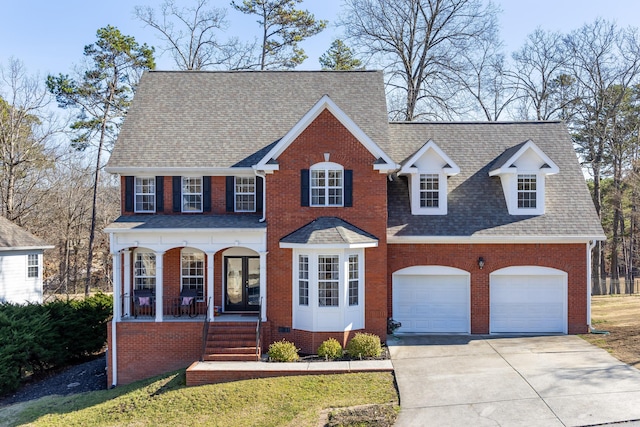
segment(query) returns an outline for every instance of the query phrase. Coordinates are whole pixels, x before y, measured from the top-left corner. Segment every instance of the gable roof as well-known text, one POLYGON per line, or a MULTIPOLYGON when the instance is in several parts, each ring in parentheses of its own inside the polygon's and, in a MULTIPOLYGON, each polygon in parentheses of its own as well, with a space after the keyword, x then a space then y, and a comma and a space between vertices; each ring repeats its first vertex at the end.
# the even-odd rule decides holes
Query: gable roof
POLYGON ((360 141, 360 143, 377 159, 373 164, 374 169, 386 172, 395 170, 398 166, 390 158, 387 154, 383 152, 377 144, 364 132, 358 126, 340 107, 336 105, 328 95, 324 95, 289 131, 286 135, 277 142, 256 166, 258 170, 278 170, 277 157, 284 152, 295 139, 319 116, 322 111, 327 110, 360 141))
POLYGON ((538 157, 540 157, 545 164, 540 168, 544 170, 545 174, 549 175, 558 173, 558 167, 533 141, 529 140, 506 150, 494 163, 493 169, 489 171, 489 175, 493 176, 505 173, 509 173, 513 166, 523 154, 530 150, 534 151, 538 157))
POLYGON ((30 233, 24 229, 3 217, 0 217, 0 251, 22 250, 33 249, 49 249, 55 247, 46 243, 46 242, 30 233))
POLYGON ((403 161, 403 165, 399 173, 411 173, 415 168, 414 163, 418 161, 430 148, 447 164, 442 168, 447 175, 455 175, 459 173, 460 169, 454 161, 435 143, 431 140, 429 140, 414 154, 409 158, 403 161))
POLYGON ((448 214, 441 216, 411 216, 407 178, 396 177, 388 183, 388 238, 391 243, 395 237, 407 240, 428 239, 432 241, 445 241, 450 238, 489 241, 493 238, 502 241, 514 240, 569 239, 584 240, 590 238, 605 238, 566 128, 561 122, 537 122, 415 123, 390 123, 389 128, 390 139, 381 147, 399 164, 408 158, 428 140, 433 140, 460 168, 460 174, 448 178, 448 214), (499 177, 490 177, 489 172, 517 153, 530 140, 558 166, 558 173, 545 179, 546 214, 534 216, 515 216, 509 215, 499 177))
POLYGON ((176 72, 152 71, 144 74, 105 170, 112 173, 161 172, 168 175, 173 170, 197 169, 212 170, 244 167, 249 168, 259 162, 312 108, 325 94, 377 145, 387 139, 387 113, 382 71, 353 71, 343 72, 321 71, 245 71, 241 72, 181 71, 176 72))
POLYGON ((329 246, 334 247, 347 247, 351 248, 360 247, 373 247, 378 245, 378 238, 341 219, 336 217, 320 217, 284 237, 280 241, 280 246, 284 248, 291 248, 301 246, 308 248, 315 246, 324 247, 329 246))

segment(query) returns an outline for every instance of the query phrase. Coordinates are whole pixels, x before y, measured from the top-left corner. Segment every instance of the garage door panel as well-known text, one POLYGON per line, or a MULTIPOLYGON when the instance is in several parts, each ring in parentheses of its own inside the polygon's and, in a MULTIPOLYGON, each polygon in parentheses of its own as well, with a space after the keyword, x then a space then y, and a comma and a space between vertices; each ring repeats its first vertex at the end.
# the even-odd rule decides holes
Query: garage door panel
POLYGON ((402 326, 398 332, 438 333, 452 333, 469 332, 469 290, 468 277, 460 275, 455 276, 437 275, 421 275, 419 276, 399 276, 394 279, 393 301, 394 305, 394 319, 401 322, 402 326))
POLYGON ((490 324, 491 332, 540 333, 563 333, 566 329, 566 294, 565 277, 558 275, 535 275, 500 275, 492 276, 490 286, 490 324))

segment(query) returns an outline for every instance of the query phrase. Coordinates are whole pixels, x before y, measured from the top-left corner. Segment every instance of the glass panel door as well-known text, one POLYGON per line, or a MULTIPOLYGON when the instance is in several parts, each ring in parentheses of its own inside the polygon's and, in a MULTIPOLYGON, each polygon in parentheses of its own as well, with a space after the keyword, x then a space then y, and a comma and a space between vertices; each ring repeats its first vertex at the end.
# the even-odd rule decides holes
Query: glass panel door
POLYGON ((225 280, 225 311, 257 311, 260 297, 260 284, 259 257, 252 257, 242 256, 240 257, 225 257, 225 268, 226 273, 225 280))

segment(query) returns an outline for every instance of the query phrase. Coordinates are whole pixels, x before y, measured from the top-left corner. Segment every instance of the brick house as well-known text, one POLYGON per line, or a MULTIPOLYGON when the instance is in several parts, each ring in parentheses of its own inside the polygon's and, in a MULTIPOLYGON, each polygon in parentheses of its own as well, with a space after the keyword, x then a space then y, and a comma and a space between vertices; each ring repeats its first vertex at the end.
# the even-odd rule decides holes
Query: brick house
POLYGON ((382 72, 372 71, 324 72, 149 72, 144 75, 106 169, 121 177, 122 215, 104 230, 110 235, 114 269, 114 319, 109 328, 109 384, 122 384, 184 366, 196 360, 253 360, 272 342, 284 338, 295 343, 304 353, 313 353, 328 336, 345 343, 356 331, 370 332, 386 338, 388 318, 402 322, 402 333, 583 333, 589 329, 590 246, 604 236, 565 126, 560 122, 490 123, 388 123, 382 72))

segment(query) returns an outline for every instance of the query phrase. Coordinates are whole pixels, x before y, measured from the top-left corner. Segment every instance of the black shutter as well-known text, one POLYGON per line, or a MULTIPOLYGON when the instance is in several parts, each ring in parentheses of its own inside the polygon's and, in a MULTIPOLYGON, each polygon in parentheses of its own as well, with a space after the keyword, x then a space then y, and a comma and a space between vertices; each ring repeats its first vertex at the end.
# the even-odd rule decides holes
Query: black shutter
POLYGON ((344 170, 344 207, 353 207, 353 170, 344 170))
POLYGON ((263 210, 263 198, 264 186, 264 182, 266 178, 256 177, 256 187, 255 185, 256 190, 255 194, 256 200, 256 211, 258 212, 262 212, 263 210))
POLYGON ((164 177, 162 176, 156 176, 155 181, 156 179, 156 212, 163 212, 164 210, 164 193, 163 189, 164 177))
POLYGON ((173 199, 173 212, 181 212, 181 185, 182 183, 181 176, 174 176, 173 179, 172 197, 173 199))
POLYGON ((203 211, 206 212, 211 212, 211 177, 209 176, 203 176, 203 211))
POLYGON ((134 212, 134 176, 125 176, 125 191, 124 212, 134 212))
POLYGON ((234 212, 234 208, 235 202, 234 204, 235 194, 235 180, 234 176, 226 176, 226 212, 234 212))
POLYGON ((310 197, 309 191, 310 193, 310 173, 309 169, 301 169, 301 206, 310 206, 309 196, 310 197))

